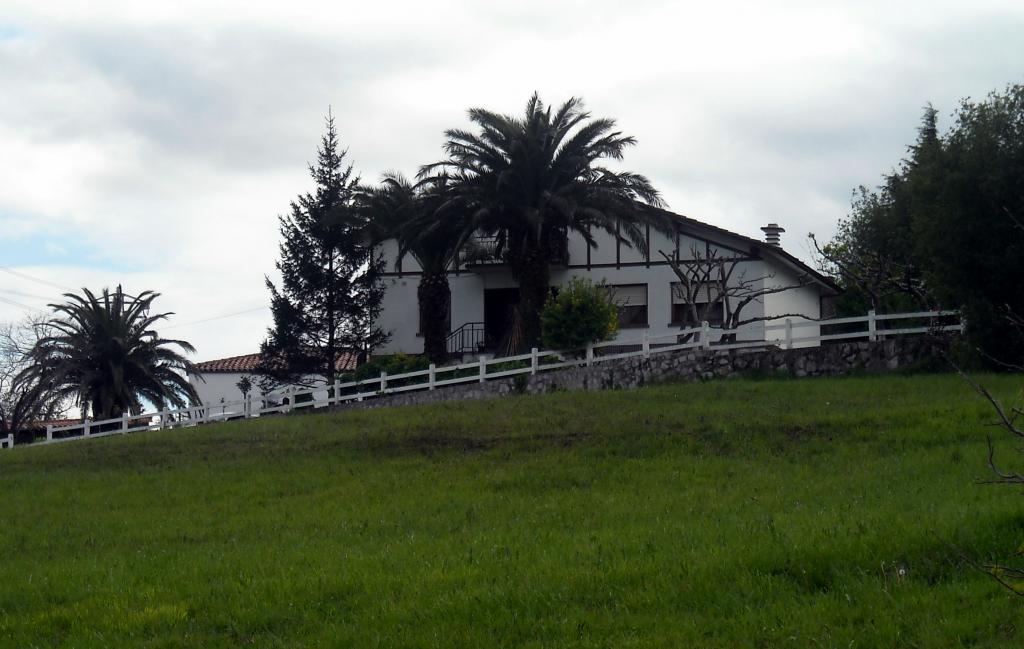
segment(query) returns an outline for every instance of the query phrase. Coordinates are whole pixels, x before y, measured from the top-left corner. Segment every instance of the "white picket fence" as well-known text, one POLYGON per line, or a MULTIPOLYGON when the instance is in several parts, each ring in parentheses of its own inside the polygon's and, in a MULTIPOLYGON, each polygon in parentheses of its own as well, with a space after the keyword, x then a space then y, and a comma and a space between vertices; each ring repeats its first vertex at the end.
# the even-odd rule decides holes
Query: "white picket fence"
MULTIPOLYGON (((351 401, 361 401, 385 395, 417 390, 433 390, 445 386, 486 381, 571 367, 590 366, 615 359, 642 357, 689 349, 722 350, 752 348, 814 346, 823 342, 862 339, 873 341, 888 337, 940 332, 962 332, 963 326, 956 311, 933 311, 878 315, 872 311, 866 316, 824 320, 788 319, 780 323, 764 324, 765 340, 719 342, 725 337, 743 332, 713 328, 705 321, 701 327, 680 330, 663 336, 648 336, 646 330, 641 338, 597 343, 578 350, 555 351, 532 349, 530 353, 511 357, 491 358, 482 357, 477 361, 438 367, 431 363, 428 369, 393 375, 382 372, 379 377, 355 382, 336 382, 330 390, 325 386, 302 390, 267 394, 258 399, 251 396, 243 400, 164 410, 97 421, 88 420, 68 426, 48 426, 45 439, 32 444, 40 445, 145 431, 187 427, 224 420, 256 417, 301 410, 320 409, 351 401), (842 333, 820 334, 821 326, 865 324, 867 329, 842 333), (919 321, 908 326, 886 329, 888 324, 902 320, 919 321), (816 327, 817 335, 799 336, 799 329, 816 327), (940 324, 935 320, 957 318, 956 324, 940 324)), ((14 446, 13 436, 0 439, 0 448, 14 446)))

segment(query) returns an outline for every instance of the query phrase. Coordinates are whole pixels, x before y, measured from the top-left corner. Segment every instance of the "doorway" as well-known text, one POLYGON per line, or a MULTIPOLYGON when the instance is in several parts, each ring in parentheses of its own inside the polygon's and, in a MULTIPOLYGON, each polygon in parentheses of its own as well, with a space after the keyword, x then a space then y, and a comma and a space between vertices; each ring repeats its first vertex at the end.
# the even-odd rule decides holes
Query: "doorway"
POLYGON ((515 309, 519 301, 519 288, 505 288, 501 289, 484 289, 484 310, 485 348, 490 351, 495 351, 501 348, 510 334, 513 325, 515 309))

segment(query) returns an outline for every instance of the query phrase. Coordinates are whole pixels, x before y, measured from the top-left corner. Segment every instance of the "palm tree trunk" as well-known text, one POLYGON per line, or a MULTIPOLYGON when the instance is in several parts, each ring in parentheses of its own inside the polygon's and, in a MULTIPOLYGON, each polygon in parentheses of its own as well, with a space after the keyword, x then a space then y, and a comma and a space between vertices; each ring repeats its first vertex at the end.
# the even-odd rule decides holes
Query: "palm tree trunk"
POLYGON ((442 363, 448 358, 447 339, 450 332, 449 310, 450 306, 450 293, 447 272, 433 274, 423 273, 417 292, 421 332, 424 339, 424 353, 432 363, 442 363))
POLYGON ((521 353, 533 347, 539 347, 541 338, 541 313, 549 292, 550 276, 550 269, 548 256, 545 251, 537 248, 529 248, 522 254, 509 259, 512 272, 519 285, 520 299, 516 314, 521 326, 521 343, 516 351, 521 353))

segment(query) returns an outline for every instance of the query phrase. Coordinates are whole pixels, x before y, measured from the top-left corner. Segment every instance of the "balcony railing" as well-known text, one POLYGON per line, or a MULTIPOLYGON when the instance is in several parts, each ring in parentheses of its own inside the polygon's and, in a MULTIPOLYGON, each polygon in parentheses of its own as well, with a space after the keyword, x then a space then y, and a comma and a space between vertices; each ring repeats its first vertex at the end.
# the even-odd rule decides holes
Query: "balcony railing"
MULTIPOLYGON (((507 264, 503 251, 499 253, 498 242, 498 236, 478 236, 471 239, 461 251, 459 257, 460 263, 467 267, 493 266, 507 264)), ((551 263, 557 265, 564 266, 568 264, 568 250, 567 241, 562 241, 553 247, 551 258, 551 263)))
POLYGON ((506 263, 503 255, 498 253, 498 239, 495 235, 490 237, 475 237, 470 240, 460 253, 460 263, 468 267, 473 266, 481 266, 498 265, 506 263))

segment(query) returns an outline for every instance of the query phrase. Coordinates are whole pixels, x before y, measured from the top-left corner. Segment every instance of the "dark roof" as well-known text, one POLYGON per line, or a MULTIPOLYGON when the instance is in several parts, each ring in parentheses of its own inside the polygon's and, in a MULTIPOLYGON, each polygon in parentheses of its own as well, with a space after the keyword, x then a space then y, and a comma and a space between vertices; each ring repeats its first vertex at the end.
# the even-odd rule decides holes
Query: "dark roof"
MULTIPOLYGON (((200 362, 194 365, 197 373, 243 373, 255 371, 261 359, 261 355, 256 353, 200 362)), ((335 367, 337 371, 351 371, 355 369, 357 364, 357 354, 353 352, 342 352, 337 358, 335 367)))
POLYGON ((738 239, 749 246, 751 255, 759 257, 767 255, 778 257, 793 266, 830 290, 837 294, 844 290, 832 278, 811 267, 801 260, 779 246, 773 245, 761 240, 749 237, 682 215, 658 208, 645 208, 653 210, 671 218, 684 226, 688 226, 695 229, 703 229, 738 239))

